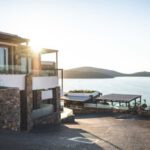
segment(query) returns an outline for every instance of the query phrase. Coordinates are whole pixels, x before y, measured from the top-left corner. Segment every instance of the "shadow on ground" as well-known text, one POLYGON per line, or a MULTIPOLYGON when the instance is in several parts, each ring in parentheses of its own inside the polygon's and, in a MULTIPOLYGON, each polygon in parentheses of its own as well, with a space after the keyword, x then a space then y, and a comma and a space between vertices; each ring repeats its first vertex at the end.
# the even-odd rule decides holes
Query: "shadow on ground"
POLYGON ((0 130, 0 149, 3 150, 84 150, 82 149, 89 150, 103 150, 103 148, 98 145, 97 144, 98 138, 96 137, 90 137, 90 138, 83 135, 88 135, 88 133, 83 130, 79 129, 75 129, 69 128, 63 125, 58 126, 50 126, 47 125, 43 126, 38 126, 33 129, 30 133, 24 132, 19 132, 21 133, 9 131, 0 130))

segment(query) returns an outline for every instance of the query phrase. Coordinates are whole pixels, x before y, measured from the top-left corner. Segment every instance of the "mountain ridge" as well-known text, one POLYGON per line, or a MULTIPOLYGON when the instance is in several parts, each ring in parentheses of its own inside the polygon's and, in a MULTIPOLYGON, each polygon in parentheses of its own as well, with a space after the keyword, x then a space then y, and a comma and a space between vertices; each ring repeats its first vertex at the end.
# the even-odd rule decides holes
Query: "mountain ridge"
POLYGON ((77 67, 79 68, 75 68, 64 70, 64 78, 108 78, 121 77, 126 76, 141 77, 150 77, 150 72, 145 71, 137 72, 129 74, 122 73, 117 71, 106 69, 99 68, 93 67, 77 67))

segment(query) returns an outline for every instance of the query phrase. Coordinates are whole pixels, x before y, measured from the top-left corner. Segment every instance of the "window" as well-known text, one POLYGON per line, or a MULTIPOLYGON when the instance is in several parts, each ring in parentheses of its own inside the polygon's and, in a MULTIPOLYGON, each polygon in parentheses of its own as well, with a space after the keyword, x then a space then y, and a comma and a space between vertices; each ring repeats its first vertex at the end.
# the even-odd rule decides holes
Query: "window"
POLYGON ((26 57, 21 57, 21 73, 26 73, 27 71, 27 61, 26 57))
POLYGON ((8 71, 8 48, 6 47, 0 47, 0 71, 4 72, 8 71))

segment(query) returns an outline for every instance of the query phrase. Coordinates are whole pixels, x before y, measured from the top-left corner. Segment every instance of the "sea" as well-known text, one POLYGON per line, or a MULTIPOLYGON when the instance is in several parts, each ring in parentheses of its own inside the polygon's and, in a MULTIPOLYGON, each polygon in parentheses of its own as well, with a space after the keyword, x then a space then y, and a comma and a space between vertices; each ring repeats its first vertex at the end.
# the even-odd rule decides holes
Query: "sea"
POLYGON ((113 78, 97 79, 64 79, 64 92, 68 92, 70 90, 80 89, 87 90, 95 90, 100 92, 104 94, 102 95, 115 93, 120 94, 129 94, 142 95, 142 99, 143 101, 146 100, 146 102, 149 106, 150 104, 150 77, 117 77, 113 78))

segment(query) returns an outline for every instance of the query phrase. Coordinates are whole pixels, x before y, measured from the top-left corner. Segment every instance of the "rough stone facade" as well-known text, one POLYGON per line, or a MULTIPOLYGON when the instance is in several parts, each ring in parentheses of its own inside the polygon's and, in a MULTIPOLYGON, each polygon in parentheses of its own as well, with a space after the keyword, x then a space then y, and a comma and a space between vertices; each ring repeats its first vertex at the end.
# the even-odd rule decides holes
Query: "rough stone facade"
POLYGON ((17 131, 20 130, 20 92, 18 88, 1 88, 0 91, 0 128, 13 130, 17 131))

